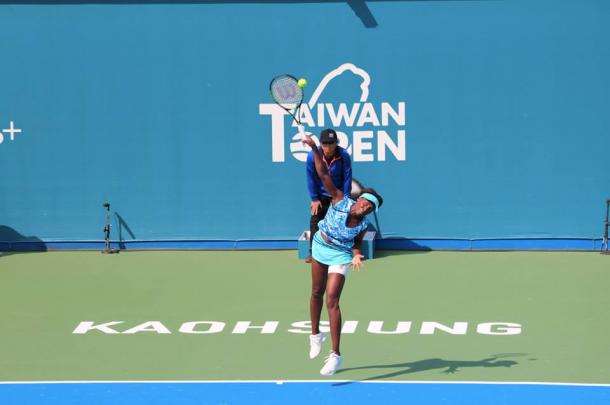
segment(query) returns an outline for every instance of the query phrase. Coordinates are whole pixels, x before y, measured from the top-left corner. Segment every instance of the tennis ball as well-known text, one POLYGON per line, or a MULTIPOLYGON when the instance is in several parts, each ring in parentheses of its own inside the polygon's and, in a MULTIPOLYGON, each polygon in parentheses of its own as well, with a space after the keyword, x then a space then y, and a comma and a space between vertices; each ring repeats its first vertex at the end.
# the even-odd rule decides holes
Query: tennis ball
POLYGON ((298 85, 300 88, 304 88, 307 84, 307 83, 306 79, 302 78, 298 80, 298 85))

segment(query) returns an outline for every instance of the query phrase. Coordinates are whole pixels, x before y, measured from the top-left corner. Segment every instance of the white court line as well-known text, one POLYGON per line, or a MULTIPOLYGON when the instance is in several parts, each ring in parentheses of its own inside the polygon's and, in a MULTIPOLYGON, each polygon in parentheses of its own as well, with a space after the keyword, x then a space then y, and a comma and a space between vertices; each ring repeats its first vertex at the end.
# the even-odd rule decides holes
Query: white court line
POLYGON ((350 380, 97 380, 87 381, 75 380, 73 381, 68 380, 64 381, 0 381, 0 385, 53 384, 214 384, 219 383, 223 384, 230 383, 236 384, 245 383, 271 383, 275 384, 304 383, 359 383, 382 384, 450 384, 485 385, 530 385, 553 386, 580 386, 603 387, 610 387, 610 384, 592 383, 547 382, 513 382, 471 381, 400 381, 396 380, 382 381, 350 380))

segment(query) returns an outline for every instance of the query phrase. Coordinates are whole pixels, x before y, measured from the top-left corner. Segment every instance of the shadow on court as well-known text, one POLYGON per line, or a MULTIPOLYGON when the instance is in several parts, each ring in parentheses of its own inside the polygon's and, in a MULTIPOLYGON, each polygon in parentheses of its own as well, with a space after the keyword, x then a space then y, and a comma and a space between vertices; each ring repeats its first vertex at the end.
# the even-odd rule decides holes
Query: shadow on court
MULTIPOLYGON (((513 360, 501 360, 497 357, 490 357, 480 360, 469 361, 467 360, 446 360, 438 358, 403 363, 380 365, 375 365, 347 368, 337 371, 337 374, 347 373, 354 370, 387 370, 390 371, 363 379, 359 381, 370 381, 379 380, 432 370, 441 370, 441 373, 452 374, 463 368, 481 367, 485 368, 494 367, 511 367, 519 363, 513 360)), ((332 384, 336 386, 346 385, 351 383, 350 381, 332 384)))
POLYGON ((8 226, 0 225, 0 258, 11 255, 18 254, 47 251, 47 246, 42 240, 35 236, 27 236, 23 235, 14 229, 8 226))

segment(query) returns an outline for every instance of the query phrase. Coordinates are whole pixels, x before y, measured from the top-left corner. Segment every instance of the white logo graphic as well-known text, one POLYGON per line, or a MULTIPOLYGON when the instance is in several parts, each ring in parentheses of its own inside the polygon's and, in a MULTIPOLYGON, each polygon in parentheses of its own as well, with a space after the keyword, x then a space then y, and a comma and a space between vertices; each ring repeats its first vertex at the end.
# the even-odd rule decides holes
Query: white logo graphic
POLYGON ((4 137, 3 133, 8 134, 10 142, 15 140, 15 134, 18 134, 22 132, 22 130, 14 127, 14 122, 10 120, 9 128, 2 129, 0 132, 0 143, 1 145, 4 141, 4 137))
MULTIPOLYGON (((317 136, 312 134, 330 126, 336 130, 339 145, 346 149, 354 162, 386 161, 389 157, 401 162, 406 160, 406 104, 403 100, 396 103, 383 102, 375 104, 367 101, 371 82, 370 75, 362 69, 350 63, 345 63, 328 73, 321 81, 313 93, 309 101, 301 106, 300 118, 308 133, 317 141, 317 136), (330 81, 342 75, 348 70, 362 79, 360 86, 361 93, 359 101, 349 105, 345 103, 322 103, 317 102, 330 81)), ((274 103, 259 104, 259 115, 271 116, 272 162, 285 162, 286 137, 289 136, 290 142, 289 148, 293 158, 305 162, 309 147, 302 145, 295 123, 287 128, 285 124, 287 112, 274 103)))

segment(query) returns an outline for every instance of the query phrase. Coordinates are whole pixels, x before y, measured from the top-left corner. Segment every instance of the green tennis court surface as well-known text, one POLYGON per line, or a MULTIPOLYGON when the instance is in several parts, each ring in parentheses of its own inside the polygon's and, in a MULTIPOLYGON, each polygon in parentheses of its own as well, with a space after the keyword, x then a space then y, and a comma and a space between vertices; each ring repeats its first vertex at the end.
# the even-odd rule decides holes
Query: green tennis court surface
MULTIPOLYGON (((0 381, 179 380, 322 380, 319 372, 323 359, 308 360, 308 335, 306 327, 294 323, 308 321, 309 267, 296 259, 294 251, 212 252, 150 252, 127 252, 107 257, 97 252, 55 252, 0 255, 0 381)), ((379 258, 367 262, 362 273, 350 273, 341 302, 346 332, 342 338, 344 369, 330 379, 343 380, 374 380, 548 382, 600 384, 610 383, 609 320, 610 258, 594 253, 548 252, 432 252, 428 253, 379 252, 379 258)))

